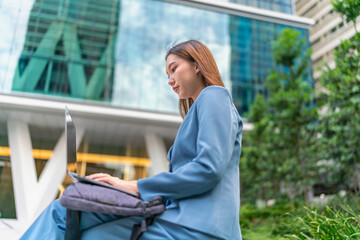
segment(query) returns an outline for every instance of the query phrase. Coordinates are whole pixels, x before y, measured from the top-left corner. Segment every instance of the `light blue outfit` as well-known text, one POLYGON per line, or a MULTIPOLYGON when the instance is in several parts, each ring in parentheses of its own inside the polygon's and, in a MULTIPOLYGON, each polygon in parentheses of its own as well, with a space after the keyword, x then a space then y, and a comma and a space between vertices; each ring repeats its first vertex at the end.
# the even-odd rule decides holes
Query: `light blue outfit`
MULTIPOLYGON (((167 204, 167 210, 156 218, 154 222, 143 235, 140 239, 242 239, 239 222, 239 208, 240 204, 239 187, 239 163, 241 147, 242 127, 242 121, 232 101, 230 94, 227 89, 219 86, 210 86, 203 89, 191 107, 180 127, 173 145, 168 152, 168 158, 170 165, 170 171, 146 178, 138 180, 138 187, 142 200, 148 200, 156 196, 163 196, 167 204)), ((121 218, 117 216, 84 212, 81 217, 82 239, 129 239, 133 224, 141 221, 142 217, 133 217, 121 218)), ((56 200, 45 210, 24 235, 22 239, 63 239, 64 235, 66 210, 56 200)))

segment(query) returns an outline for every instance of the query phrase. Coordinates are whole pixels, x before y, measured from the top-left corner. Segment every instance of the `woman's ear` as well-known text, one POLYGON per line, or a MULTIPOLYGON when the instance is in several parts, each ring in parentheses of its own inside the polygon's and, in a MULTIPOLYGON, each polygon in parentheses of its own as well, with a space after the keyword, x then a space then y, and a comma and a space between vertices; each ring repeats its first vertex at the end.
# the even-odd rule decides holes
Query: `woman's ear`
POLYGON ((196 73, 199 73, 200 72, 200 68, 198 64, 196 62, 195 64, 195 69, 196 73))

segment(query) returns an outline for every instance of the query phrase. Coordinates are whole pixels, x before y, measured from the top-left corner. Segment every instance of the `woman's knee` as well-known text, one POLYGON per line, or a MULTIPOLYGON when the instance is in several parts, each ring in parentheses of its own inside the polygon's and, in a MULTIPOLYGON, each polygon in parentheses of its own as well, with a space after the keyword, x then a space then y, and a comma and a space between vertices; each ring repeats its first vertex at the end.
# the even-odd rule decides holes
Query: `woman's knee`
POLYGON ((55 200, 51 202, 49 206, 52 208, 56 208, 56 209, 60 208, 64 208, 60 203, 59 199, 55 199, 55 200))
POLYGON ((48 208, 53 214, 54 218, 55 216, 60 217, 62 218, 63 216, 65 219, 66 215, 66 208, 61 205, 59 201, 59 199, 57 199, 50 203, 50 204, 48 208))

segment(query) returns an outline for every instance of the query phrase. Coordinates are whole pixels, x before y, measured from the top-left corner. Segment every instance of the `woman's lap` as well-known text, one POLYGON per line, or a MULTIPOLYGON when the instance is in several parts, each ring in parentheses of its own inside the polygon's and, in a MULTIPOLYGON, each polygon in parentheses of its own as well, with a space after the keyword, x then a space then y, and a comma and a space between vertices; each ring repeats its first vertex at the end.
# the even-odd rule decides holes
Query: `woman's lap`
POLYGON ((148 231, 146 231, 140 239, 142 240, 163 239, 172 239, 176 240, 189 239, 200 239, 204 240, 211 239, 217 239, 211 236, 179 225, 172 223, 159 219, 157 219, 152 225, 148 227, 148 231))
MULTIPOLYGON (((185 228, 181 226, 157 219, 153 223, 152 225, 148 226, 148 230, 141 236, 140 240, 155 240, 160 239, 166 240, 193 239, 217 239, 209 235, 185 228)), ((135 216, 116 220, 102 224, 87 230, 83 232, 81 238, 82 240, 101 239, 129 239, 131 235, 132 226, 136 224, 141 222, 142 218, 135 216)))
MULTIPOLYGON (((86 212, 82 212, 80 221, 81 239, 85 239, 89 240, 94 239, 130 239, 132 228, 134 224, 142 223, 143 217, 138 216, 126 217, 122 217, 114 215, 86 212)), ((49 205, 22 237, 24 239, 63 239, 66 225, 66 209, 60 205, 59 201, 55 200, 49 205)), ((148 230, 142 235, 141 240, 152 239, 213 239, 209 235, 203 234, 194 230, 191 230, 175 224, 164 221, 160 219, 156 219, 152 225, 148 226, 148 230)))

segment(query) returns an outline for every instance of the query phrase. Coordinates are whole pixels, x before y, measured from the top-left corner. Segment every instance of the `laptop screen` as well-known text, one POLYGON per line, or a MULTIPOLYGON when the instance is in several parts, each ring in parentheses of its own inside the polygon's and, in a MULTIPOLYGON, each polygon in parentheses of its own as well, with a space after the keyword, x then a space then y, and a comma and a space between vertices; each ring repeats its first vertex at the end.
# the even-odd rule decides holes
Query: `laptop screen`
POLYGON ((67 170, 72 172, 76 172, 77 165, 76 146, 76 131, 75 126, 70 115, 70 113, 66 105, 65 108, 65 131, 66 143, 67 163, 67 170))

